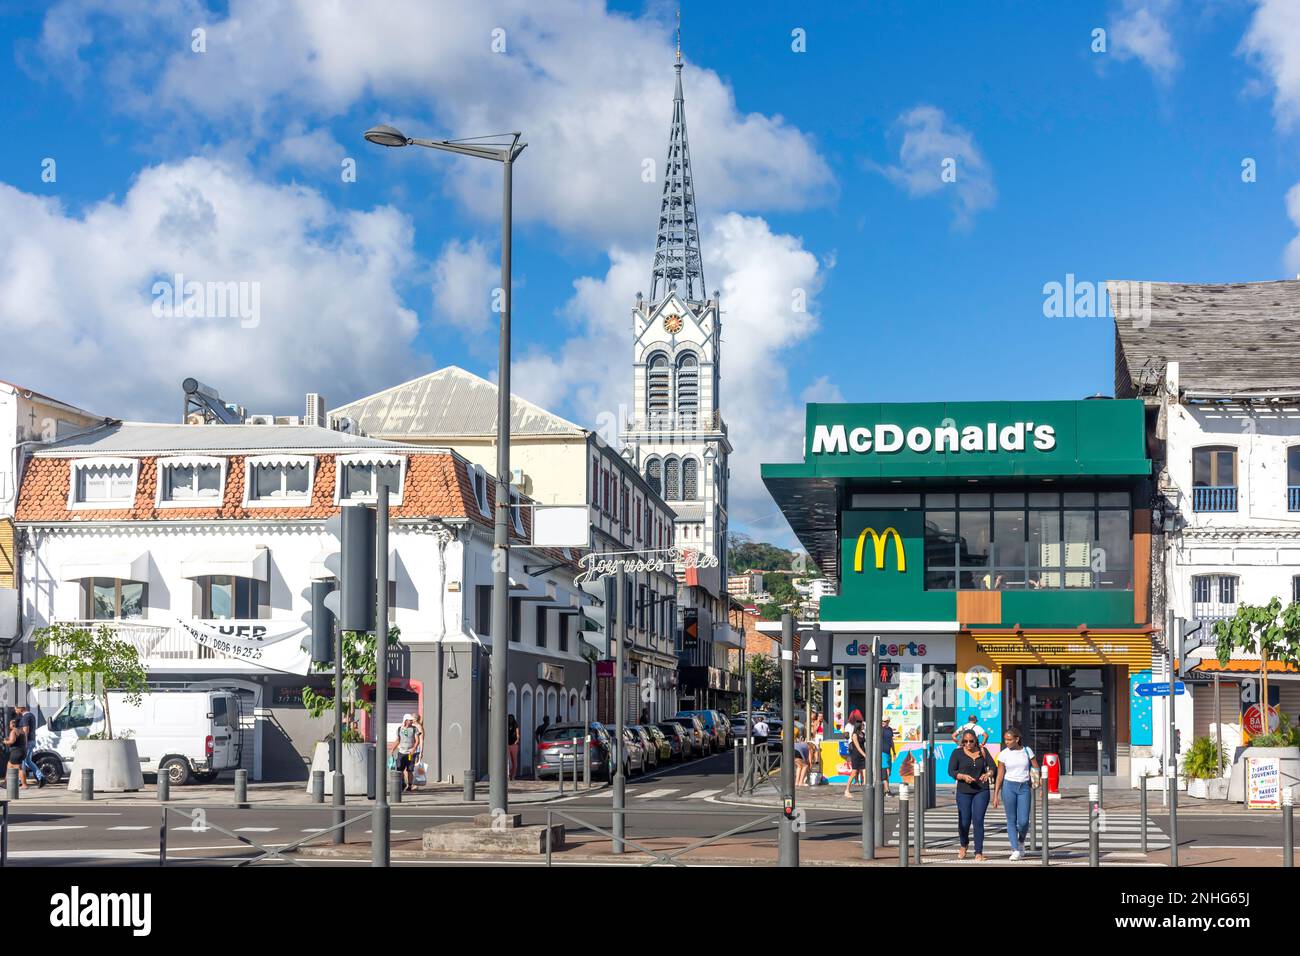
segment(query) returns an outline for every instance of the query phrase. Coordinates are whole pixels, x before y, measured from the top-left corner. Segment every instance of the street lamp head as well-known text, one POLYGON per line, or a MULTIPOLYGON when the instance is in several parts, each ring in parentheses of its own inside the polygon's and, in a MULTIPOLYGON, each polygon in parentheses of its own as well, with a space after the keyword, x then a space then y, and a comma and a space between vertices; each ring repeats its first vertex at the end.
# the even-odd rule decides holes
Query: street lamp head
POLYGON ((378 125, 368 129, 364 134, 364 138, 368 141, 380 145, 390 147, 401 147, 409 144, 409 139, 397 129, 389 125, 378 125))

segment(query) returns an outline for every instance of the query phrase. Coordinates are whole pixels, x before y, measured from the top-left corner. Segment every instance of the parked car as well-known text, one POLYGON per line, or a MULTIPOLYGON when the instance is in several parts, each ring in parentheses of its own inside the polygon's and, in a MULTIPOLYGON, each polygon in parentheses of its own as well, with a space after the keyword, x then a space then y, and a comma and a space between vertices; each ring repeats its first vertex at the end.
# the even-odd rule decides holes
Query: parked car
POLYGON ((718 712, 711 710, 691 710, 679 712, 679 716, 684 715, 697 717, 703 722, 704 728, 710 739, 711 744, 710 748, 712 752, 718 752, 726 748, 728 739, 728 728, 724 729, 718 712))
MULTIPOLYGON (((644 773, 647 768, 647 758, 646 749, 641 737, 632 730, 631 726, 624 726, 624 777, 631 777, 633 767, 639 773, 644 773)), ((610 726, 609 730, 612 736, 614 729, 610 726)))
POLYGON ((737 715, 730 718, 730 727, 733 739, 736 740, 744 739, 747 735, 749 730, 750 724, 749 718, 744 715, 737 715))
POLYGON ((668 720, 680 724, 692 734, 694 748, 693 753, 698 756, 708 756, 712 751, 712 737, 708 732, 701 718, 691 714, 683 713, 674 716, 668 720))
POLYGON ((693 750, 692 736, 681 724, 669 721, 665 721, 656 725, 656 729, 663 735, 670 748, 672 758, 681 763, 690 756, 693 750))
POLYGON ((582 739, 586 736, 590 750, 591 772, 594 777, 610 780, 612 764, 610 757, 613 749, 611 737, 600 723, 591 723, 585 732, 582 723, 565 723, 549 726, 538 742, 536 774, 539 779, 558 776, 561 766, 566 776, 582 775, 582 739), (579 742, 575 757, 574 738, 578 738, 579 742))
POLYGON ((659 764, 659 748, 657 742, 652 739, 644 725, 634 724, 627 727, 639 743, 645 756, 645 763, 647 768, 656 769, 659 764))
POLYGON ((674 751, 669 741, 657 725, 653 724, 639 726, 646 732, 657 749, 657 765, 669 762, 674 759, 674 751))

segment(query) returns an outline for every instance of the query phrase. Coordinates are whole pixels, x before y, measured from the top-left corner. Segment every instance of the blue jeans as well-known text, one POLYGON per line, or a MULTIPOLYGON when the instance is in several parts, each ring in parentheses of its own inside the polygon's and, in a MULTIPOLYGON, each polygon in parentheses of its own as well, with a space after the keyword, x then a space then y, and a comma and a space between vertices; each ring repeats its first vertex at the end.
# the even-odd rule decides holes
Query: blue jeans
POLYGON ((35 748, 35 743, 29 743, 26 748, 25 757, 21 765, 25 771, 34 775, 38 781, 43 780, 43 775, 38 767, 32 759, 35 748))
POLYGON ((1023 852, 1025 842, 1028 832, 1032 795, 1031 785, 1029 781, 1015 782, 1004 780, 1001 793, 1005 806, 1008 835, 1012 850, 1023 852))
POLYGON ((965 849, 968 845, 971 826, 974 825, 975 854, 983 853, 984 827, 984 819, 990 800, 990 791, 986 789, 974 794, 957 792, 956 797, 959 816, 959 834, 960 846, 965 849))

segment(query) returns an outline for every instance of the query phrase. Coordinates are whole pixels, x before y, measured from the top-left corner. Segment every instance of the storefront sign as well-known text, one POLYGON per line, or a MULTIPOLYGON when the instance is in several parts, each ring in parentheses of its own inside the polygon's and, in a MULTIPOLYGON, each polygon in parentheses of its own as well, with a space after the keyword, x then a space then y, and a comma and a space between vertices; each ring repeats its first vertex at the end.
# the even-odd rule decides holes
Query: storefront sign
POLYGON ((875 561, 874 568, 884 570, 886 549, 891 539, 895 546, 896 568, 899 573, 906 573, 906 559, 903 541, 895 527, 888 527, 878 536, 874 528, 867 527, 858 535, 854 557, 853 571, 861 573, 863 569, 863 556, 864 548, 868 535, 871 539, 875 561))
POLYGON ((831 663, 835 665, 865 665, 869 663, 872 641, 876 642, 877 658, 883 660, 917 661, 922 663, 943 664, 955 663, 955 637, 950 634, 894 634, 873 635, 859 634, 825 634, 831 642, 831 663))
POLYGON ((575 579, 575 585, 597 580, 616 574, 621 570, 625 573, 648 572, 663 572, 672 573, 679 567, 683 569, 713 568, 719 565, 719 557, 690 549, 675 547, 669 549, 599 553, 589 551, 578 560, 582 571, 575 579))
POLYGON ((1056 429, 1054 425, 1023 421, 1002 425, 992 421, 982 425, 969 425, 959 428, 949 419, 933 427, 919 426, 906 429, 892 423, 879 423, 873 427, 819 424, 814 427, 811 450, 813 454, 870 454, 891 454, 905 449, 918 453, 1024 452, 1028 442, 1037 451, 1050 451, 1056 447, 1056 429))
POLYGON ((1280 807, 1281 785, 1281 770, 1279 757, 1249 757, 1247 761, 1247 798, 1246 803, 1248 809, 1276 809, 1280 807))

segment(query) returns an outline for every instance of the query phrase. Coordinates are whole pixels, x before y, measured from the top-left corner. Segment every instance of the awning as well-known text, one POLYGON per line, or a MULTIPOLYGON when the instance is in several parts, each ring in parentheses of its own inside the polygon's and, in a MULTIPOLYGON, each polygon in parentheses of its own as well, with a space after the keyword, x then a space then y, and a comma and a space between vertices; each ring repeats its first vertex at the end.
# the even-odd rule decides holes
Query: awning
MULTIPOLYGON (((1217 658, 1200 659, 1192 670, 1199 672, 1241 674, 1247 676, 1258 676, 1261 671, 1259 658, 1246 658, 1230 659, 1226 665, 1222 665, 1217 658)), ((1278 674, 1295 674, 1300 673, 1293 667, 1281 661, 1271 659, 1268 663, 1267 671, 1270 676, 1278 674)))
POLYGON ((111 552, 98 555, 86 555, 63 564, 60 573, 61 580, 68 581, 99 577, 142 582, 148 582, 149 558, 149 551, 143 552, 111 552))
POLYGON ((1134 670, 1143 670, 1152 667, 1153 648, 1150 631, 1083 630, 1067 631, 999 630, 960 631, 973 638, 980 649, 1002 667, 1008 665, 1058 667, 1062 666, 1125 665, 1134 670))
MULTIPOLYGON (((325 566, 326 559, 331 554, 337 552, 337 548, 324 547, 313 558, 309 566, 309 576, 311 580, 322 580, 335 578, 335 573, 325 566)), ((388 564, 388 576, 390 581, 396 581, 397 556, 395 550, 390 550, 388 564)))
POLYGON ((265 547, 250 547, 241 548, 205 549, 195 553, 181 563, 181 576, 190 579, 207 576, 232 576, 265 581, 269 579, 268 551, 265 547))

